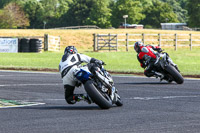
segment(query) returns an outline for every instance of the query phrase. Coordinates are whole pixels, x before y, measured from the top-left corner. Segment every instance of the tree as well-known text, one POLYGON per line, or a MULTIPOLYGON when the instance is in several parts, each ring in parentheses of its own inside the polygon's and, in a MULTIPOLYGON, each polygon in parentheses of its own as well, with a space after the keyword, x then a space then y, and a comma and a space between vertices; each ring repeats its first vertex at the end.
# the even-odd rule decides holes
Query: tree
POLYGON ((4 6, 12 1, 13 0, 0 0, 0 9, 4 7, 4 6))
POLYGON ((0 19, 1 17, 0 22, 0 28, 6 28, 4 29, 9 28, 9 26, 7 22, 6 23, 6 19, 8 22, 9 19, 7 15, 5 15, 3 10, 0 10, 0 19))
POLYGON ((28 0, 0 0, 0 9, 7 5, 7 4, 12 3, 10 2, 16 3, 20 6, 22 5, 20 4, 24 2, 28 0))
POLYGON ((44 11, 43 16, 44 21, 48 22, 47 23, 47 26, 50 27, 54 27, 58 26, 61 22, 60 21, 61 16, 67 12, 69 8, 69 4, 73 3, 72 2, 72 0, 42 0, 41 3, 43 7, 44 11))
POLYGON ((142 12, 143 9, 140 1, 134 0, 117 0, 115 4, 112 9, 112 18, 111 16, 112 25, 115 27, 119 27, 120 23, 124 22, 123 15, 128 15, 127 22, 127 23, 134 24, 138 24, 141 20, 145 18, 145 16, 142 12))
POLYGON ((69 6, 70 7, 67 13, 62 16, 62 25, 73 26, 79 25, 77 26, 85 25, 88 17, 90 16, 90 13, 95 2, 94 0, 73 0, 73 4, 72 2, 69 6))
POLYGON ((167 3, 161 2, 158 0, 154 0, 152 5, 146 8, 144 14, 145 12, 146 17, 142 22, 145 26, 149 25, 155 28, 160 28, 160 23, 169 22, 179 22, 176 15, 173 11, 173 10, 167 3))
POLYGON ((175 0, 160 0, 167 3, 172 7, 175 14, 177 15, 179 22, 185 22, 183 23, 187 22, 188 18, 188 14, 187 10, 182 8, 181 5, 181 3, 183 7, 184 5, 183 1, 181 2, 180 0, 180 3, 175 0))
POLYGON ((110 1, 108 0, 96 0, 93 4, 92 8, 91 6, 91 12, 90 10, 89 16, 86 21, 86 24, 91 25, 96 25, 102 28, 106 28, 111 27, 110 16, 111 18, 111 9, 108 8, 110 3, 110 1))
POLYGON ((188 24, 189 22, 189 26, 194 27, 200 27, 200 4, 199 0, 188 0, 187 8, 188 8, 189 19, 188 24))
POLYGON ((44 10, 42 5, 39 1, 35 0, 29 0, 25 2, 23 6, 23 8, 26 14, 28 14, 28 17, 30 21, 30 27, 28 28, 42 28, 43 26, 43 22, 44 10))
POLYGON ((9 4, 5 6, 1 12, 1 15, 0 13, 2 20, 1 18, 0 24, 1 22, 1 28, 27 28, 25 27, 29 26, 29 21, 26 16, 24 12, 21 8, 20 6, 15 3, 9 3, 9 4))
POLYGON ((31 20, 30 27, 31 28, 43 28, 45 23, 47 28, 50 28, 55 27, 60 25, 61 21, 61 16, 67 12, 69 8, 69 4, 72 3, 72 0, 35 0, 20 0, 24 2, 21 2, 23 6, 24 10, 28 15, 30 20, 31 20))
POLYGON ((143 8, 145 8, 152 5, 152 0, 140 0, 141 3, 143 8))
POLYGON ((189 0, 177 0, 177 1, 183 9, 186 9, 187 1, 189 0))
POLYGON ((60 17, 64 14, 69 10, 69 6, 72 2, 72 0, 58 0, 58 9, 57 9, 59 14, 58 17, 60 17))

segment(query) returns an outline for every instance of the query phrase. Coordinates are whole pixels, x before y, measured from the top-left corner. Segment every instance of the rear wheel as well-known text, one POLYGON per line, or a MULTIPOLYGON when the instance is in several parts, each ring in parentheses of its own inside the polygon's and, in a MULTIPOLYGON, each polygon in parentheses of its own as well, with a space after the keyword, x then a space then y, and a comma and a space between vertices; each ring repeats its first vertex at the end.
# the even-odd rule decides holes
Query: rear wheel
POLYGON ((169 65, 167 66, 166 66, 165 70, 171 75, 177 84, 181 84, 185 81, 184 80, 182 76, 173 66, 169 65))
POLYGON ((94 86, 93 81, 90 80, 88 81, 84 84, 84 87, 86 91, 92 100, 93 101, 101 108, 104 109, 110 109, 108 108, 112 107, 112 101, 108 95, 109 94, 104 93, 99 90, 94 86))

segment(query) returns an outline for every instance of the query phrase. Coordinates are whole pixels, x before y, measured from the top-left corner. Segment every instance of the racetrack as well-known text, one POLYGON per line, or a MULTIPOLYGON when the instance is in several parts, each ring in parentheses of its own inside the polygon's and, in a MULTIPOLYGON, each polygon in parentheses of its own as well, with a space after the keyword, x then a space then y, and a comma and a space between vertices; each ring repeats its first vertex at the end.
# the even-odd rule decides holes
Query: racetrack
MULTIPOLYGON (((142 77, 118 76, 114 76, 115 85, 124 102, 124 106, 120 107, 114 107, 108 110, 101 110, 96 104, 88 104, 85 102, 80 102, 74 105, 68 105, 64 99, 64 91, 59 73, 42 73, 22 72, 0 71, 0 99, 25 101, 29 102, 40 103, 40 105, 22 107, 6 108, 0 108, 0 133, 62 133, 60 132, 69 133, 76 133, 80 132, 87 133, 125 133, 129 132, 142 133, 178 133, 176 132, 185 133, 196 133, 200 131, 200 80, 186 79, 185 80, 184 84, 180 85, 173 83, 169 84, 164 81, 160 82, 159 79, 142 77)), ((78 88, 75 92, 80 93, 84 92, 83 88, 78 88)))

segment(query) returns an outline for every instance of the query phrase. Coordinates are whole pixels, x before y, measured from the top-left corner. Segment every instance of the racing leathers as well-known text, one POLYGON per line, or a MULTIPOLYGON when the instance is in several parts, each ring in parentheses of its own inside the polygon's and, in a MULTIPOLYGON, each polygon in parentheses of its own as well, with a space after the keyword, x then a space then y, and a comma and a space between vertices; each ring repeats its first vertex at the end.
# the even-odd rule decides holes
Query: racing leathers
POLYGON ((77 53, 78 54, 71 54, 65 53, 67 54, 64 54, 61 60, 59 65, 59 69, 62 79, 65 91, 65 99, 68 104, 73 104, 77 102, 77 101, 84 100, 88 102, 89 103, 91 103, 89 96, 86 94, 74 94, 75 85, 76 86, 78 86, 78 80, 75 78, 74 73, 79 70, 80 70, 81 64, 81 63, 85 62, 86 63, 93 63, 97 62, 101 64, 103 62, 94 58, 92 58, 86 55, 77 53))
POLYGON ((137 54, 137 58, 140 63, 141 67, 144 68, 145 68, 144 73, 147 77, 150 77, 155 75, 156 76, 162 76, 156 73, 157 72, 152 71, 154 66, 154 64, 156 60, 158 53, 157 51, 161 51, 161 48, 157 46, 155 47, 151 45, 147 45, 145 46, 141 46, 140 49, 141 49, 139 53, 137 54))

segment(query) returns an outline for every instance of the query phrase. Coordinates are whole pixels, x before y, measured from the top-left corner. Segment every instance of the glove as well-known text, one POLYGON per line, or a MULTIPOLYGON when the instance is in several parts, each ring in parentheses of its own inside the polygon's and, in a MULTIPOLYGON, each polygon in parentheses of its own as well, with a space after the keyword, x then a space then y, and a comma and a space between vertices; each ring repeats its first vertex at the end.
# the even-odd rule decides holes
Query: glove
POLYGON ((106 64, 102 61, 94 58, 91 58, 90 63, 94 63, 102 65, 106 64))
POLYGON ((101 65, 99 66, 106 64, 104 62, 100 60, 96 60, 95 63, 99 65, 101 65))
POLYGON ((140 63, 142 64, 140 64, 142 68, 145 68, 146 66, 147 65, 140 63))
POLYGON ((101 61, 102 63, 102 65, 106 65, 105 62, 101 61))
POLYGON ((157 48, 157 50, 160 54, 163 50, 161 48, 157 48))

